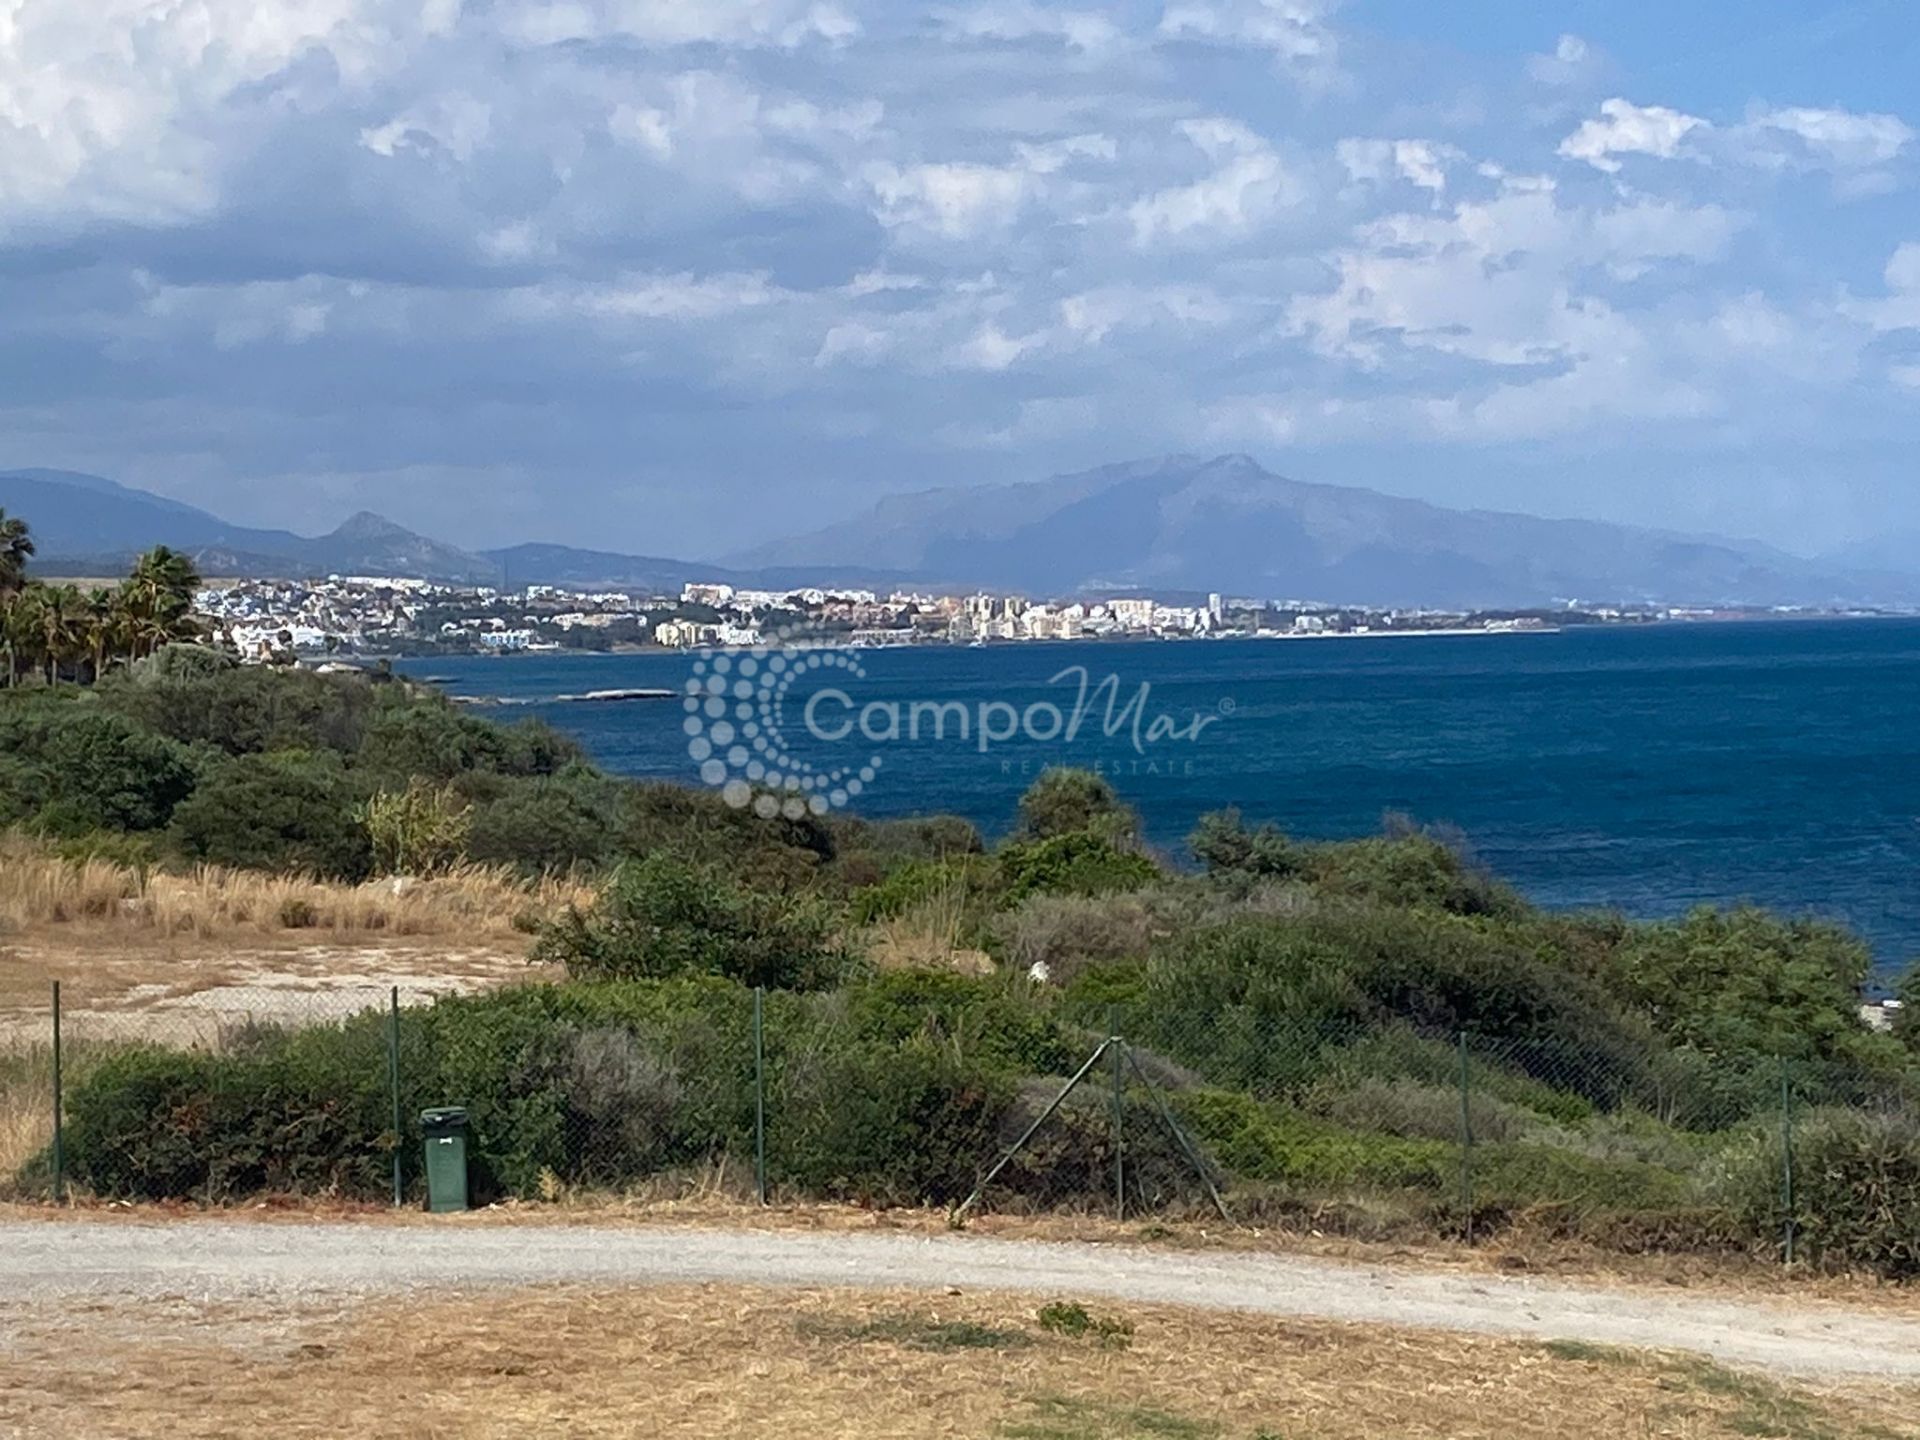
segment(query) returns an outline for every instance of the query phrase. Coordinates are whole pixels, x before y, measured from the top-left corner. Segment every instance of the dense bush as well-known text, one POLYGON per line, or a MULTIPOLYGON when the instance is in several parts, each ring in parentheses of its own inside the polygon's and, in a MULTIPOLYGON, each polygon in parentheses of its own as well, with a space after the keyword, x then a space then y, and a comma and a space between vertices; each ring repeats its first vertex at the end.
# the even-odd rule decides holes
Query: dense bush
MULTIPOLYGON (((610 985, 530 986, 404 1012, 402 1057, 408 1133, 401 1141, 409 1168, 419 1142, 414 1115, 427 1102, 467 1106, 476 1193, 538 1195, 548 1182, 620 1186, 721 1153, 752 1153, 752 994, 735 984, 709 979, 610 985)), ((766 1042, 772 1115, 768 1156, 776 1183, 810 1193, 890 1203, 954 1201, 970 1189, 993 1154, 1021 1075, 1070 1054, 1061 1033, 993 987, 952 977, 861 982, 833 994, 771 996, 766 1042)), ((389 1184, 391 1145, 384 1016, 376 1013, 294 1034, 263 1031, 238 1053, 223 1055, 138 1049, 117 1053, 94 1068, 71 1090, 69 1154, 76 1178, 102 1196, 223 1200, 270 1189, 380 1196, 389 1184)))
POLYGON ((189 858, 228 866, 281 871, 296 870, 331 878, 358 879, 367 875, 372 860, 368 835, 356 812, 361 798, 338 757, 326 753, 280 752, 240 756, 215 766, 192 795, 175 809, 171 834, 178 849, 189 858))
POLYGON ((1016 903, 1031 895, 1044 893, 1094 895, 1137 889, 1154 881, 1160 872, 1145 856, 1118 848, 1112 840, 1085 830, 1004 845, 997 855, 1006 903, 1016 903))
POLYGON ((1856 1110, 1824 1110, 1801 1116, 1794 1129, 1794 1202, 1791 1212, 1786 1209, 1783 1162, 1784 1130, 1776 1124, 1757 1129, 1749 1142, 1729 1159, 1722 1183, 1723 1197, 1750 1237, 1768 1245, 1784 1245, 1786 1221, 1792 1219, 1798 1255, 1831 1268, 1855 1268, 1899 1279, 1920 1278, 1920 1119, 1910 1112, 1887 1114, 1856 1110))
POLYGON ((565 772, 555 777, 522 778, 504 782, 496 792, 475 806, 466 841, 466 855, 477 862, 510 865, 532 874, 600 864, 612 855, 613 829, 620 807, 619 788, 598 776, 565 772))
POLYGON ((901 864, 877 882, 858 891, 852 901, 851 916, 855 923, 868 924, 897 916, 929 900, 951 900, 956 908, 975 905, 987 909, 998 903, 1003 884, 999 867, 991 858, 972 855, 934 859, 913 859, 901 864))
POLYGON ((563 964, 579 979, 655 979, 683 975, 714 975, 774 988, 821 988, 843 977, 848 964, 831 912, 817 899, 749 888, 714 866, 684 862, 660 850, 621 867, 608 882, 591 912, 571 912, 541 934, 533 956, 538 961, 563 964))
POLYGON ((1784 919, 1748 907, 1729 913, 1703 908, 1678 921, 1634 927, 1625 935, 1606 977, 1626 1002, 1647 1015, 1663 1035, 1716 1059, 1738 1063, 1753 1056, 1818 1061, 1842 1058, 1889 1073, 1903 1063, 1896 1043, 1863 1029, 1858 1016, 1860 992, 1871 971, 1871 954, 1860 940, 1830 924, 1784 919))
POLYGON ((1045 769, 1019 800, 1020 837, 1029 840, 1043 840, 1083 833, 1095 834, 1112 843, 1129 843, 1139 834, 1138 816, 1121 801, 1110 782, 1098 774, 1083 769, 1056 767, 1045 769))
POLYGON ((1211 873, 1285 877, 1303 872, 1306 861, 1305 851, 1270 822, 1253 829, 1246 826, 1237 808, 1203 814, 1188 840, 1189 850, 1211 873))
POLYGON ((460 712, 449 702, 405 696, 373 710, 356 755, 359 767, 374 775, 404 781, 415 776, 444 781, 477 771, 517 776, 551 775, 582 758, 578 744, 538 720, 503 727, 460 712))
POLYGON ((357 748, 371 716, 395 687, 379 687, 359 678, 255 666, 210 672, 184 665, 145 671, 95 687, 99 703, 143 727, 181 743, 206 745, 234 755, 298 749, 349 753, 357 748))
POLYGON ((196 778, 195 758, 187 749, 102 710, 88 698, 51 698, 0 704, 0 821, 27 821, 45 832, 69 837, 94 831, 150 831, 165 827, 175 806, 191 792, 196 778))

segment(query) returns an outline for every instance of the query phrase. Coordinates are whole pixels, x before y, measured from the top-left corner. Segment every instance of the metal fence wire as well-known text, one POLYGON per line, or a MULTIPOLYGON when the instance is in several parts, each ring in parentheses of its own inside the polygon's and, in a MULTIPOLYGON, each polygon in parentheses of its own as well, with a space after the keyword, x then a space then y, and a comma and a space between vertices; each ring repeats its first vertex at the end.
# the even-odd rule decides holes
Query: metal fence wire
POLYGON ((1909 1096, 1863 1093, 1805 1060, 1732 1067, 1671 1049, 1513 1031, 1500 1037, 1412 1024, 1294 1027, 1227 1010, 1200 1024, 1126 1007, 978 1006, 944 983, 873 993, 804 995, 701 981, 655 987, 525 986, 477 1001, 404 988, 219 990, 141 1005, 54 984, 43 1016, 10 1018, 0 1030, 0 1187, 17 1196, 177 1199, 218 1204, 275 1191, 411 1207, 428 1201, 421 1114, 431 1107, 464 1107, 471 1199, 542 1201, 607 1194, 942 1205, 958 1224, 979 1212, 1064 1210, 1117 1216, 1192 1215, 1250 1223, 1392 1223, 1473 1241, 1521 1218, 1630 1247, 1718 1244, 1770 1249, 1789 1262, 1835 1225, 1799 1180, 1807 1147, 1843 1125, 1915 1126, 1909 1096))

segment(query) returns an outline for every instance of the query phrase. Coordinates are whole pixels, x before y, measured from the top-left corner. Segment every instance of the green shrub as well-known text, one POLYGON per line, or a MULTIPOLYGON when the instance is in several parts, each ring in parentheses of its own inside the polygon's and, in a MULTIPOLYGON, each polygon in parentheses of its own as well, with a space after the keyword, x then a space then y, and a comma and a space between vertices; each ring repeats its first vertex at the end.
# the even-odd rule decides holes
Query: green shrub
POLYGON ((1176 1095, 1177 1112, 1201 1144, 1229 1172, 1242 1178, 1306 1190, 1341 1190, 1366 1187, 1436 1191, 1459 1185, 1459 1147, 1438 1142, 1356 1133, 1279 1105, 1265 1105, 1243 1094, 1209 1089, 1176 1095))
POLYGON ((1283 878, 1301 874, 1306 865, 1306 851, 1269 822, 1255 829, 1246 826, 1237 807, 1202 815, 1188 840, 1189 849, 1210 873, 1283 878))
POLYGON ((1138 1001, 1121 1019, 1125 1032, 1219 1084, 1265 1096, 1294 1092, 1320 1074, 1327 1051, 1360 1033, 1370 1017, 1366 994, 1353 980, 1345 953, 1293 925, 1272 921, 1246 921, 1171 939, 1158 949, 1146 969, 1138 1001))
POLYGON ((1154 881, 1160 875, 1153 863, 1143 855, 1118 849, 1110 839, 1087 832, 1073 832, 1028 842, 1014 842, 1003 846, 996 856, 1003 878, 1005 903, 1013 904, 1037 893, 1095 895, 1138 889, 1154 881))
POLYGON ((256 1038, 247 1054, 226 1056, 137 1048, 107 1057, 69 1091, 67 1149, 75 1179, 101 1196, 146 1199, 183 1198, 222 1202, 265 1191, 375 1195, 386 1183, 391 1155, 383 1035, 378 1023, 347 1023, 289 1036, 272 1033, 256 1038))
POLYGON ((139 729, 116 715, 81 712, 68 718, 50 735, 39 756, 46 779, 46 804, 39 817, 41 827, 66 836, 95 831, 151 831, 166 827, 177 805, 193 791, 197 775, 190 755, 183 747, 139 729))
POLYGON ((1306 868, 1310 881, 1323 892, 1398 907, 1434 909, 1461 916, 1510 917, 1524 913, 1525 905, 1511 890, 1470 863, 1458 843, 1402 826, 1383 837, 1312 847, 1306 868))
POLYGON ((769 1166, 782 1182, 811 1194, 875 1204, 954 1204, 970 1192, 991 1156, 1015 1085, 1009 1078, 963 1060, 948 1047, 917 1036, 895 1047, 871 1043, 797 1048, 785 1044, 770 1099, 780 1123, 768 1133, 769 1166))
POLYGON ((1703 907, 1681 920, 1633 928, 1619 948, 1606 978, 1626 1001, 1650 1016, 1664 1035, 1719 1062, 1741 1066, 1760 1060, 1849 1061, 1852 1069, 1890 1074, 1905 1062, 1893 1038, 1869 1033, 1858 1023, 1858 1003, 1873 960, 1866 944, 1835 926, 1811 920, 1785 920, 1752 907, 1725 913, 1703 907))
POLYGON ((435 785, 415 777, 403 790, 378 792, 363 803, 357 813, 368 834, 373 871, 378 874, 429 875, 451 868, 466 858, 466 845, 472 822, 472 809, 451 785, 435 785))
POLYGON ((936 860, 915 859, 899 865, 877 882, 854 893, 850 908, 852 922, 864 925, 896 917, 925 901, 951 898, 956 908, 987 908, 995 901, 999 883, 998 867, 987 857, 964 855, 936 860))
MULTIPOLYGON (((1821 1110, 1802 1115, 1793 1128, 1794 1202, 1792 1213, 1798 1255, 1832 1269, 1859 1269, 1902 1281, 1920 1276, 1920 1120, 1908 1112, 1880 1113, 1858 1110, 1821 1110)), ((1749 1237, 1763 1245, 1782 1246, 1788 1214, 1784 1207, 1783 1134, 1777 1124, 1760 1128, 1726 1156, 1719 1191, 1749 1237)))
POLYGON ((224 1062, 206 1054, 141 1047, 104 1058, 82 1083, 68 1087, 65 1148, 75 1180, 102 1196, 145 1200, 205 1195, 220 1128, 233 1117, 215 1111, 214 1097, 224 1092, 224 1062))
POLYGON ((664 850, 683 862, 726 868, 739 882, 763 889, 796 890, 812 886, 836 853, 834 832, 828 821, 808 813, 796 819, 782 816, 769 820, 727 804, 716 791, 658 782, 646 782, 624 786, 614 837, 617 852, 640 858, 664 850))
MULTIPOLYGON (((1464 1135, 1462 1094, 1458 1086, 1426 1084, 1412 1079, 1366 1078, 1351 1086, 1323 1081, 1305 1099, 1306 1108, 1346 1128, 1411 1138, 1459 1141, 1464 1135)), ((1487 1094, 1468 1090, 1465 1113, 1475 1142, 1515 1141, 1540 1127, 1539 1117, 1487 1094)))
POLYGON ((541 721, 525 721, 505 727, 463 713, 442 698, 408 695, 385 701, 373 710, 357 752, 357 767, 391 782, 420 778, 443 781, 478 771, 514 776, 550 775, 583 758, 578 745, 541 721))
POLYGON ((326 750, 346 755, 357 748, 371 712, 382 702, 382 689, 357 676, 321 675, 297 669, 254 665, 203 673, 189 666, 176 673, 144 671, 94 688, 100 704, 144 728, 186 745, 203 745, 234 756, 280 750, 326 750))
POLYGON ((716 867, 684 863, 661 851, 622 866, 609 880, 590 913, 572 912, 546 929, 534 946, 535 960, 564 964, 573 977, 590 980, 663 978, 706 973, 773 988, 820 988, 843 976, 848 960, 836 937, 832 916, 819 901, 743 887, 716 867))
POLYGON ((358 880, 368 874, 372 854, 367 833, 355 814, 359 798, 338 758, 324 753, 283 752, 266 755, 244 755, 219 764, 173 815, 173 844, 188 858, 239 868, 306 871, 324 877, 358 880))
POLYGON ((1082 1059, 1078 1042, 1062 1026, 1004 983, 941 971, 907 970, 882 974, 850 986, 839 996, 849 1028, 862 1039, 897 1044, 918 1038, 930 1040, 975 1063, 1010 1074, 1050 1074, 1067 1072, 1082 1059))
POLYGON ((1109 780, 1089 770, 1066 767, 1049 767, 1026 789, 1019 802, 1019 834, 1024 840, 1038 841, 1078 834, 1091 834, 1118 845, 1130 842, 1139 834, 1138 816, 1120 800, 1109 780))
POLYGON ((597 776, 567 772, 558 776, 507 780, 499 792, 475 806, 464 848, 471 860, 509 865, 531 873, 562 871, 578 865, 597 865, 612 855, 613 830, 619 811, 619 789, 597 776))

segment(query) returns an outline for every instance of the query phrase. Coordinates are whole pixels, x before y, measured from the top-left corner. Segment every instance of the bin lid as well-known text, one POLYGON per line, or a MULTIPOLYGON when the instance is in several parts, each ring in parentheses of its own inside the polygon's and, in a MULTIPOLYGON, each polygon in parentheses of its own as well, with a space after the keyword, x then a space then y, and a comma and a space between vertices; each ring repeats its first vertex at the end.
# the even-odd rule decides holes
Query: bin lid
POLYGON ((467 1112, 464 1107, 456 1106, 429 1107, 421 1112, 420 1119, 423 1126, 434 1128, 443 1128, 463 1126, 467 1123, 467 1112))

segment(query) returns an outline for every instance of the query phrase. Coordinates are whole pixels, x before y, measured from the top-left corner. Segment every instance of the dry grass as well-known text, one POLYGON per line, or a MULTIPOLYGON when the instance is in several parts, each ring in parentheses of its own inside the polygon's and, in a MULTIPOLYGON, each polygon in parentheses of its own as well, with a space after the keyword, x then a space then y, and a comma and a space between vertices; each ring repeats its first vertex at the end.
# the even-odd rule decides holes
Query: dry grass
POLYGON ((372 935, 411 937, 449 936, 469 943, 513 937, 572 904, 590 904, 593 892, 586 884, 566 877, 529 882, 509 870, 470 865, 430 878, 398 878, 355 885, 325 882, 299 875, 275 875, 202 866, 185 873, 148 872, 100 858, 67 861, 16 835, 0 839, 0 931, 25 935, 49 927, 82 927, 204 939, 303 932, 334 939, 372 935))
POLYGON ((50 1436, 293 1435, 750 1437, 808 1435, 863 1440, 998 1436, 1008 1440, 1254 1440, 1258 1437, 1555 1437, 1560 1440, 1771 1435, 1796 1440, 1908 1435, 1913 1394, 1883 1387, 1835 1394, 1798 1391, 1696 1360, 1482 1338, 1097 1304, 1093 1316, 1133 1327, 1125 1341, 1057 1333, 1036 1323, 1039 1306, 1054 1298, 761 1290, 710 1286, 602 1291, 555 1289, 359 1303, 343 1315, 333 1302, 291 1311, 258 1303, 207 1307, 185 1302, 4 1307, 11 1345, 0 1349, 0 1432, 50 1436))
POLYGON ((26 1164, 45 1150, 51 1140, 53 1096, 50 1050, 44 1045, 0 1045, 0 1195, 7 1193, 26 1164))
POLYGON ((952 970, 962 974, 983 975, 992 973, 995 966, 985 951, 962 944, 971 922, 967 888, 962 881, 951 877, 898 915, 880 920, 859 934, 857 942, 874 964, 881 969, 931 968, 952 970))

